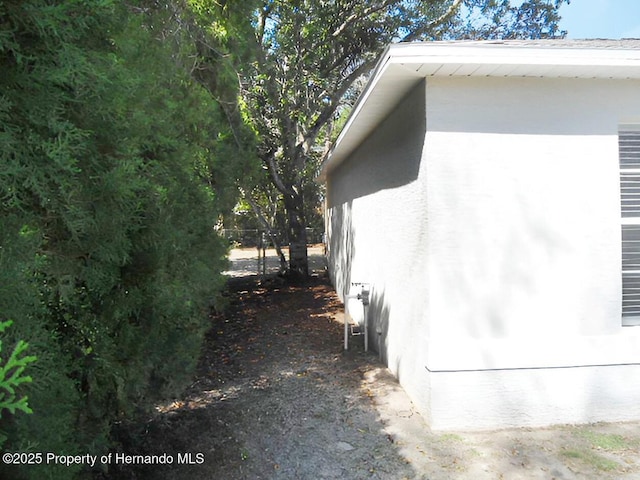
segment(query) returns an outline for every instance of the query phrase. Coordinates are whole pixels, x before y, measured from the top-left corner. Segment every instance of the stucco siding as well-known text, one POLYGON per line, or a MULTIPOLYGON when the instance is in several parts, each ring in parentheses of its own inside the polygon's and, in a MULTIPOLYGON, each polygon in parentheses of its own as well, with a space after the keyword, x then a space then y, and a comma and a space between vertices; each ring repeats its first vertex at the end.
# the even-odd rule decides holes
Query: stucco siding
MULTIPOLYGON (((328 217, 327 221, 329 269, 332 280, 341 299, 349 291, 351 282, 365 282, 372 286, 369 314, 370 346, 375 350, 380 350, 381 356, 416 402, 422 402, 423 411, 428 409, 424 371, 427 337, 426 249, 428 221, 426 213, 425 166, 423 162, 425 121, 424 83, 409 94, 352 156, 350 160, 331 173, 328 179, 328 217)), ((354 300, 349 303, 350 313, 358 320, 362 315, 362 305, 354 300)))
POLYGON ((618 124, 639 119, 640 99, 637 81, 511 78, 433 78, 427 83, 427 198, 429 221, 428 248, 430 333, 426 366, 432 387, 430 418, 433 428, 478 428, 629 419, 640 418, 640 389, 626 382, 640 373, 640 330, 621 326, 621 254, 618 152, 618 124))
POLYGON ((439 372, 431 374, 431 405, 429 422, 432 429, 441 431, 543 426, 557 424, 627 421, 640 418, 640 384, 633 380, 640 377, 640 365, 621 365, 615 366, 521 370, 497 370, 464 372, 439 372))
MULTIPOLYGON (((371 341, 434 429, 483 428, 632 419, 640 418, 640 387, 628 383, 640 374, 640 327, 621 326, 621 240, 617 126, 627 123, 640 123, 640 81, 631 80, 470 77, 431 77, 414 89, 343 164, 328 173, 327 225, 330 276, 343 299, 352 281, 372 284, 371 341)), ((350 308, 357 316, 359 304, 353 302, 350 308)))
POLYGON ((615 86, 605 81, 530 79, 433 79, 428 85, 428 198, 430 221, 429 245, 433 327, 435 336, 461 338, 502 338, 552 334, 556 336, 609 335, 621 330, 620 214, 617 131, 620 120, 640 112, 640 97, 636 93, 639 83, 618 81, 615 86), (453 111, 461 120, 453 125, 453 111))

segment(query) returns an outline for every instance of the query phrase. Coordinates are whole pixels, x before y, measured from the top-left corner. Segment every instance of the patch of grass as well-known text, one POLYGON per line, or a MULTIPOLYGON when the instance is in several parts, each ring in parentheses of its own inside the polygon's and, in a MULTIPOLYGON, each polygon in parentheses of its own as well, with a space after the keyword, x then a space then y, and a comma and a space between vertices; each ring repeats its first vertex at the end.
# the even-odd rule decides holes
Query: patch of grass
POLYGON ((617 469, 621 466, 616 462, 608 459, 591 451, 577 450, 571 449, 569 450, 564 450, 560 453, 565 457, 579 460, 601 471, 612 471, 617 469))
POLYGON ((241 460, 245 461, 249 459, 249 454, 248 450, 244 449, 241 449, 240 454, 240 456, 241 460))
POLYGON ((593 446, 591 447, 611 451, 616 451, 632 449, 638 445, 638 442, 617 434, 609 434, 596 432, 588 429, 578 429, 575 433, 575 435, 588 441, 593 446))
POLYGON ((459 435, 451 433, 447 433, 449 434, 443 434, 438 436, 437 438, 440 442, 447 443, 463 443, 464 439, 459 435))
POLYGON ((472 448, 468 450, 467 451, 469 455, 469 456, 479 458, 477 457, 482 457, 483 455, 482 453, 474 448, 472 448))

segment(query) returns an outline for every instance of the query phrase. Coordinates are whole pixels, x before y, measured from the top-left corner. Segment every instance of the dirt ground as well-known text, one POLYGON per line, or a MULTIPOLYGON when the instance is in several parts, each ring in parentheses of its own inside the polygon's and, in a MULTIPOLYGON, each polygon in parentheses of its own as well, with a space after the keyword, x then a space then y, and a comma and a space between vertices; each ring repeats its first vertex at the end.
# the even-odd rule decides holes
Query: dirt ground
POLYGON ((342 306, 324 277, 319 274, 306 285, 290 286, 274 279, 261 285, 256 277, 230 280, 228 310, 211 316, 211 328, 195 381, 183 398, 159 407, 145 429, 145 448, 137 454, 192 453, 193 465, 174 464, 122 469, 122 478, 154 479, 431 479, 640 479, 640 423, 603 424, 484 432, 460 432, 441 434, 431 432, 395 380, 377 360, 375 353, 364 354, 360 336, 346 354, 342 349, 342 306))

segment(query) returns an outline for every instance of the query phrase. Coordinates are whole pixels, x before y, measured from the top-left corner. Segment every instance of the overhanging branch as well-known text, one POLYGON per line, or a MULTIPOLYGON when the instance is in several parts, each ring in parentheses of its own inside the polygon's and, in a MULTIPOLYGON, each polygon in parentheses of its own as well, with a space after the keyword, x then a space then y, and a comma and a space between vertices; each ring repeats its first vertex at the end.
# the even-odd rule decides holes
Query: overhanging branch
POLYGON ((278 171, 274 154, 270 154, 265 157, 265 160, 269 169, 270 175, 277 189, 287 196, 292 197, 296 197, 296 192, 292 189, 286 186, 283 181, 278 171))
POLYGON ((461 5, 463 0, 454 0, 450 7, 439 17, 432 21, 428 23, 423 27, 415 30, 411 32, 402 38, 401 42, 409 42, 414 40, 423 34, 445 23, 454 16, 461 5))
POLYGON ((377 58, 372 59, 364 62, 342 81, 340 85, 329 97, 326 106, 322 110, 307 132, 306 138, 307 142, 313 142, 322 128, 335 112, 339 105, 340 100, 352 86, 356 79, 363 75, 375 65, 377 58))
POLYGON ((385 8, 398 1, 399 0, 384 0, 381 4, 375 5, 365 8, 362 12, 358 13, 354 13, 348 16, 345 20, 331 35, 334 38, 338 36, 354 22, 366 18, 371 15, 385 8))

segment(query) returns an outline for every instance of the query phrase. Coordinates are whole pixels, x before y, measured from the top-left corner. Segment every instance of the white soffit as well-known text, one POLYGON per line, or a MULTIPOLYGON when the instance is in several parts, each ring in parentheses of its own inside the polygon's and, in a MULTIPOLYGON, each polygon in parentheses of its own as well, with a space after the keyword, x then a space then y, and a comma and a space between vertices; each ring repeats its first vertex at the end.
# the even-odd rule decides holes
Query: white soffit
POLYGON ((364 91, 359 98, 347 122, 323 164, 319 179, 324 181, 328 172, 342 162, 376 127, 391 111, 408 92, 424 78, 454 76, 580 78, 625 79, 640 79, 640 41, 529 41, 432 42, 399 44, 390 45, 380 59, 364 91))

